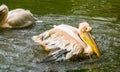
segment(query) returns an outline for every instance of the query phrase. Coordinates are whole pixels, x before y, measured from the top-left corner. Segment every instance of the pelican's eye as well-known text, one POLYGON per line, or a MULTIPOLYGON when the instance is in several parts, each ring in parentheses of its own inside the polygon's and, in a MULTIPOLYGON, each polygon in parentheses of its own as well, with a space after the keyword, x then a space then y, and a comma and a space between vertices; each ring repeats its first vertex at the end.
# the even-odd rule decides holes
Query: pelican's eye
POLYGON ((86 31, 89 32, 93 29, 90 27, 86 27, 86 31))
POLYGON ((87 29, 89 28, 85 27, 85 31, 89 30, 87 29))
POLYGON ((83 31, 85 32, 89 29, 86 27, 82 28, 85 29, 83 31))

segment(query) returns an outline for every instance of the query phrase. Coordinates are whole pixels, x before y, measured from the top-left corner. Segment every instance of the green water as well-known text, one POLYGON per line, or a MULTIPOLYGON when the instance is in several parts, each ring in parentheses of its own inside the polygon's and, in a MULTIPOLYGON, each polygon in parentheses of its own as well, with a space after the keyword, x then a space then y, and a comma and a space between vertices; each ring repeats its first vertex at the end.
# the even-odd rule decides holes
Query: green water
POLYGON ((0 29, 0 72, 120 72, 120 0, 18 0, 0 0, 0 5, 4 4, 8 5, 10 11, 11 10, 17 8, 22 8, 30 10, 34 15, 37 18, 43 22, 38 23, 32 27, 31 28, 23 29, 0 29), (93 28, 92 33, 94 36, 96 40, 102 54, 102 58, 94 61, 90 60, 86 61, 71 61, 56 63, 48 63, 36 64, 35 62, 40 60, 44 58, 47 54, 47 53, 43 51, 41 47, 32 41, 31 37, 35 35, 37 35, 47 30, 52 28, 53 25, 58 25, 63 23, 66 24, 76 27, 78 27, 78 24, 83 21, 87 21, 92 27, 93 28))

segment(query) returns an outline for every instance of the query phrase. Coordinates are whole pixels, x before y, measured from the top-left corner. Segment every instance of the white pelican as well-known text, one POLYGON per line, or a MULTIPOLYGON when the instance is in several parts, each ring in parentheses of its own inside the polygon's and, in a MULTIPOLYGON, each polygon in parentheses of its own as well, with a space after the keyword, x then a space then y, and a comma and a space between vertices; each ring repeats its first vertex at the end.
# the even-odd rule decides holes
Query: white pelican
POLYGON ((30 11, 22 9, 21 8, 12 10, 8 12, 8 7, 7 6, 3 4, 3 5, 0 6, 0 27, 3 28, 20 28, 27 27, 35 23, 35 19, 30 11))
POLYGON ((45 59, 44 58, 42 62, 57 61, 65 60, 69 60, 70 59, 75 57, 73 56, 86 56, 96 54, 100 59, 101 55, 101 54, 95 42, 90 33, 90 32, 92 29, 89 25, 89 24, 85 22, 81 22, 83 23, 80 23, 79 28, 77 28, 67 25, 62 24, 57 26, 53 26, 55 27, 51 29, 40 34, 41 35, 33 36, 32 38, 35 42, 39 43, 44 49, 45 50, 49 52, 50 52, 48 56, 45 59))

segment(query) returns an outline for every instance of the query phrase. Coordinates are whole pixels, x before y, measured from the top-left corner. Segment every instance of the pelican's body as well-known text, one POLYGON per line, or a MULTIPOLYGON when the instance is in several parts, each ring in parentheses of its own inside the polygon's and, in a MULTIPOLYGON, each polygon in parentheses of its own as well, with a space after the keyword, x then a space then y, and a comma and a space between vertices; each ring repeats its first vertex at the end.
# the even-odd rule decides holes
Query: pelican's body
POLYGON ((86 38, 84 33, 88 33, 89 35, 89 33, 91 30, 91 28, 88 23, 82 22, 84 23, 80 23, 79 29, 74 27, 62 24, 63 25, 53 26, 55 27, 47 31, 42 33, 42 34, 35 36, 33 36, 33 40, 41 45, 46 51, 50 51, 50 53, 47 58, 43 59, 46 61, 50 61, 54 60, 57 61, 64 60, 68 60, 74 57, 75 56, 82 56, 93 55, 91 54, 96 53, 98 56, 99 58, 101 55, 98 49, 96 44, 95 43, 93 39, 91 39, 92 37, 88 35, 87 36, 91 37, 90 38, 86 38), (94 44, 91 44, 92 42, 94 44), (89 41, 86 41, 87 40, 89 41), (91 43, 90 42, 91 40, 91 43))
POLYGON ((35 23, 35 19, 30 11, 22 9, 21 8, 12 10, 8 12, 8 7, 5 5, 1 5, 0 8, 0 27, 3 28, 22 28, 27 27, 35 23))

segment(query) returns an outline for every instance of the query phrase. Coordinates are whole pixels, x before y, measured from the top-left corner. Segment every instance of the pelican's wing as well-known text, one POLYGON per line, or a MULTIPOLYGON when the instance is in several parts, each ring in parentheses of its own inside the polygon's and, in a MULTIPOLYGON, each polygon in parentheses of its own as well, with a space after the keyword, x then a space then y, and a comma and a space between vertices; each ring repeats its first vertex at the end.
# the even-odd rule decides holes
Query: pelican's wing
POLYGON ((28 10, 26 10, 19 8, 20 9, 15 9, 8 12, 7 21, 7 23, 11 26, 13 27, 11 28, 21 28, 29 26, 33 24, 35 24, 36 19, 35 18, 32 13, 28 10))
POLYGON ((86 45, 85 44, 81 39, 79 35, 79 29, 76 28, 68 25, 62 24, 61 25, 55 26, 53 27, 59 29, 67 33, 68 34, 70 34, 68 35, 72 37, 77 41, 85 48, 86 45))
POLYGON ((46 62, 58 61, 62 61, 65 60, 66 54, 70 51, 68 51, 65 49, 59 49, 61 50, 57 50, 52 52, 46 57, 41 61, 40 60, 41 63, 46 62))
POLYGON ((45 32, 44 32, 41 34, 37 36, 35 36, 34 35, 33 40, 41 45, 45 50, 50 51, 50 54, 43 60, 51 61, 49 60, 53 60, 57 61, 55 60, 60 60, 60 58, 64 57, 64 59, 70 59, 72 56, 83 52, 83 48, 82 44, 77 40, 81 40, 78 35, 77 31, 76 30, 78 29, 74 28, 70 27, 70 28, 64 25, 60 26, 56 26, 56 27, 49 30, 45 32), (71 28, 73 29, 70 29, 71 28), (76 31, 73 31, 74 30, 76 31), (77 39, 78 38, 80 39, 77 39))

